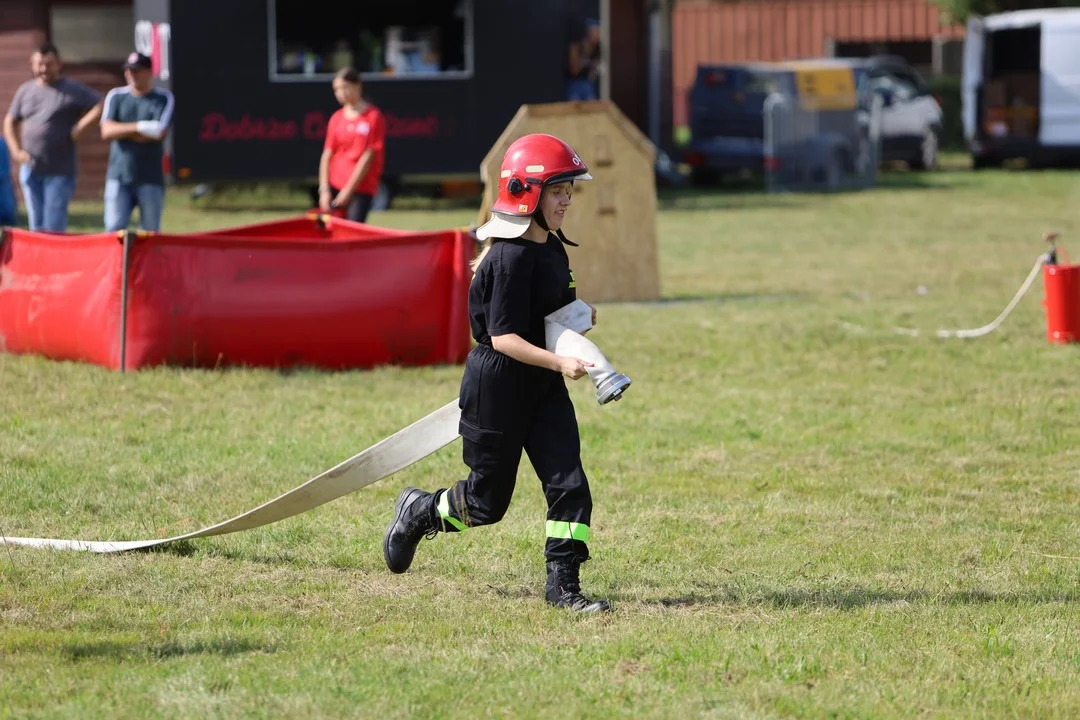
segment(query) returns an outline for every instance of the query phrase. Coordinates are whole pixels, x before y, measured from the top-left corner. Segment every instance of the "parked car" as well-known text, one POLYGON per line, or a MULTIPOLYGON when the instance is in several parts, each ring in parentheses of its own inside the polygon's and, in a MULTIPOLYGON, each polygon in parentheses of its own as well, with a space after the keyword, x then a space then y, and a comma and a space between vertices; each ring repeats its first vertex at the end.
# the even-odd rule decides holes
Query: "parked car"
POLYGON ((775 92, 797 97, 801 91, 799 74, 841 69, 848 70, 863 124, 867 128, 872 98, 875 93, 882 98, 880 161, 905 161, 914 169, 931 169, 937 166, 939 142, 942 130, 942 112, 939 102, 931 95, 919 73, 902 59, 890 56, 869 58, 833 58, 792 63, 758 63, 716 66, 699 66, 689 99, 690 137, 683 159, 691 167, 695 183, 713 183, 725 174, 764 170, 765 100, 775 92))
POLYGON ((871 91, 881 95, 883 100, 881 136, 883 161, 904 161, 914 170, 929 170, 937 168, 942 127, 943 112, 939 101, 929 90, 922 76, 902 58, 891 56, 877 56, 858 63, 856 67, 866 74, 871 91))

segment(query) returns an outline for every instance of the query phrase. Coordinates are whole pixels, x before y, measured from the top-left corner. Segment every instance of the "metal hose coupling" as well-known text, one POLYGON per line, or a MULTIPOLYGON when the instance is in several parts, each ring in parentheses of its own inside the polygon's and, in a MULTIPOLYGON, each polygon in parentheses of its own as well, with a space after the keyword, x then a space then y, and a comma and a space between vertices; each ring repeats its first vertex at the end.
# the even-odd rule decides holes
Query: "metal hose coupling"
POLYGON ((587 372, 596 389, 597 404, 604 405, 620 399, 632 382, 630 378, 616 370, 596 345, 580 333, 588 331, 592 326, 592 308, 580 300, 576 300, 545 317, 545 337, 547 348, 556 354, 579 358, 587 363, 587 372))
POLYGON ((613 401, 619 401, 626 389, 629 388, 632 382, 630 378, 622 373, 614 372, 608 372, 593 378, 596 389, 596 397, 598 404, 603 405, 613 401))

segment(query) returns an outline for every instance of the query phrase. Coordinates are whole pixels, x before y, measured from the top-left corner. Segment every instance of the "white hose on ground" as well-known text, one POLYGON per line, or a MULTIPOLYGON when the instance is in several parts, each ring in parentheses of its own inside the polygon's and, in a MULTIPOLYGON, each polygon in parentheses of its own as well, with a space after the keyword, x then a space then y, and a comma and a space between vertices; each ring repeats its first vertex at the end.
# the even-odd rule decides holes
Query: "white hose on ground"
POLYGON ((1050 258, 1048 253, 1039 256, 1026 279, 1012 300, 993 322, 979 328, 956 330, 938 330, 936 336, 943 338, 971 338, 983 336, 995 330, 1011 313, 1023 296, 1027 293, 1042 267, 1050 258))
MULTIPOLYGON (((1013 298, 1002 312, 990 323, 981 327, 972 329, 946 330, 942 329, 935 332, 936 336, 940 338, 974 338, 983 336, 997 329, 1001 324, 1011 313, 1019 302, 1028 291, 1038 275, 1040 270, 1051 258, 1050 253, 1045 253, 1039 256, 1024 282, 1013 298)), ((917 338, 921 333, 917 329, 898 327, 892 327, 893 333, 917 338)), ((846 328, 855 332, 864 333, 867 328, 847 322, 841 324, 846 328)))
MULTIPOLYGON (((84 540, 14 537, 0 533, 0 544, 107 553, 145 549, 179 541, 221 535, 265 526, 305 512, 379 481, 421 460, 457 439, 460 415, 458 399, 454 398, 442 407, 299 486, 257 507, 231 519, 199 530, 167 538, 135 540, 89 541, 84 540)), ((548 350, 573 353, 603 369, 611 367, 597 346, 579 334, 591 328, 591 308, 579 300, 553 313, 548 320, 548 350)))

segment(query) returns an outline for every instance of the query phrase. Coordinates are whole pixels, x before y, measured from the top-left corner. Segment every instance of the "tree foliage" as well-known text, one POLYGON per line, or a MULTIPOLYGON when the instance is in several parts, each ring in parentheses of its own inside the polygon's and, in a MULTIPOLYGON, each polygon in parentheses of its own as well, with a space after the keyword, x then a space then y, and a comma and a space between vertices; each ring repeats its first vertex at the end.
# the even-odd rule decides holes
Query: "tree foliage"
POLYGON ((950 20, 959 23, 965 22, 972 15, 987 15, 1017 10, 1062 7, 1080 7, 1080 0, 933 0, 950 20))

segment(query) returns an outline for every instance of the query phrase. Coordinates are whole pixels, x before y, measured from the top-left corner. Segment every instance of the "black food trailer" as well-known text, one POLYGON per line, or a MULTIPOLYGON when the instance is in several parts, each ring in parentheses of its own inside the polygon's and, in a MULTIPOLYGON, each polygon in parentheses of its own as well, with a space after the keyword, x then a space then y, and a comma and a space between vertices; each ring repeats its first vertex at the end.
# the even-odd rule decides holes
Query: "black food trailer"
MULTIPOLYGON (((136 48, 153 58, 156 83, 173 91, 176 100, 169 152, 170 177, 187 183, 219 183, 276 180, 314 182, 328 117, 339 107, 330 88, 333 75, 340 67, 352 66, 361 72, 364 95, 381 109, 387 120, 386 182, 391 186, 405 178, 479 176, 480 162, 522 104, 564 101, 569 43, 585 34, 586 20, 610 11, 607 0, 544 0, 530 3, 505 0, 393 0, 389 2, 313 2, 309 0, 134 0, 136 48)), ((621 32, 640 41, 643 58, 646 31, 644 9, 620 19, 621 32)), ((644 77, 630 110, 618 104, 635 122, 644 123, 644 77)), ((633 64, 644 75, 643 60, 633 64)))

